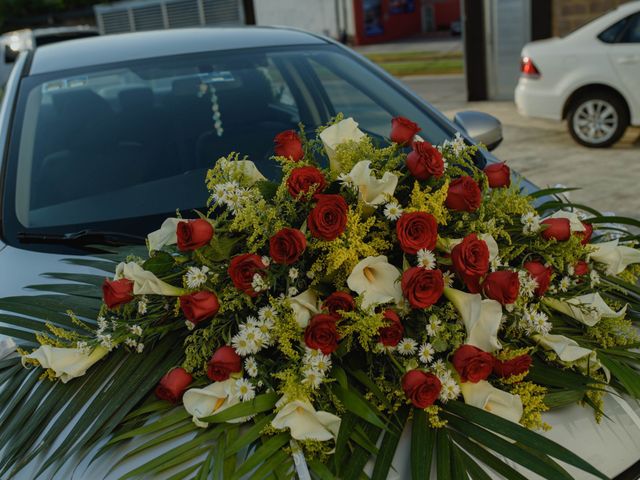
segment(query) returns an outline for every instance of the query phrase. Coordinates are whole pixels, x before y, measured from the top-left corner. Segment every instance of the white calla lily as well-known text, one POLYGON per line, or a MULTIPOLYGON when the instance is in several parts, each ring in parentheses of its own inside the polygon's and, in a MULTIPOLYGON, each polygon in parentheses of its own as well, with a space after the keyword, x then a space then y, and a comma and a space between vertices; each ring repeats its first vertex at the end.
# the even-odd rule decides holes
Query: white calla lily
POLYGON ((523 412, 523 406, 519 395, 514 395, 494 387, 487 380, 483 380, 476 383, 468 382, 464 382, 460 384, 461 391, 463 395, 465 403, 476 407, 516 423, 521 419, 523 412))
POLYGON ((66 383, 73 378, 83 376, 90 367, 104 357, 109 352, 106 348, 99 346, 89 353, 76 348, 66 348, 54 347, 50 345, 42 345, 32 353, 23 357, 22 362, 24 366, 28 366, 26 359, 36 360, 42 368, 51 369, 54 373, 56 377, 60 378, 63 383, 66 383))
POLYGON ((294 313, 297 322, 300 328, 306 328, 311 317, 321 311, 318 307, 318 297, 315 291, 311 289, 308 289, 296 296, 289 298, 290 306, 294 313))
POLYGON ((564 336, 551 334, 543 335, 532 335, 532 339, 547 350, 553 350, 561 361, 567 364, 575 365, 585 371, 593 371, 602 368, 608 381, 610 377, 610 373, 608 369, 602 365, 598 359, 595 351, 582 347, 574 340, 564 336))
POLYGON ((171 285, 159 279, 151 272, 144 270, 141 266, 134 262, 123 262, 117 265, 114 279, 125 278, 134 282, 133 291, 134 295, 154 294, 168 296, 179 296, 184 294, 185 290, 171 285))
MULTIPOLYGON (((492 261, 499 256, 499 248, 493 236, 489 234, 479 234, 477 237, 485 242, 489 251, 489 260, 492 261)), ((448 253, 451 253, 452 249, 463 241, 463 238, 452 239, 450 238, 442 238, 438 237, 438 247, 448 253)))
POLYGON ((488 299, 483 300, 481 294, 472 294, 448 287, 444 288, 444 294, 454 306, 462 318, 464 324, 467 332, 467 338, 465 343, 470 344, 487 352, 492 352, 502 348, 497 336, 499 330, 502 318, 502 307, 500 303, 494 300, 488 299))
POLYGON ((572 212, 558 211, 553 214, 545 218, 565 218, 569 220, 570 224, 570 230, 572 233, 577 232, 584 232, 586 229, 578 215, 572 212))
MULTIPOLYGON (((236 380, 232 378, 227 380, 213 383, 203 388, 193 388, 188 390, 184 393, 183 400, 184 407, 193 418, 193 422, 200 427, 205 428, 208 424, 200 420, 201 419, 223 411, 230 407, 239 403, 240 399, 237 393, 236 380)), ((239 423, 247 420, 244 417, 230 420, 227 423, 239 423)))
POLYGON ((173 245, 177 243, 177 227, 179 223, 188 221, 184 219, 174 218, 168 218, 162 223, 161 228, 147 235, 147 239, 149 251, 159 251, 164 246, 169 245, 173 245))
POLYGON ((296 400, 287 403, 281 408, 270 424, 277 429, 289 429, 292 438, 296 440, 306 440, 327 441, 336 438, 339 430, 341 419, 337 416, 325 411, 316 411, 310 402, 305 400, 296 400))
POLYGON ((0 360, 12 354, 16 351, 17 346, 12 338, 0 335, 0 360))
POLYGON ((393 195, 398 182, 398 177, 390 172, 385 172, 381 179, 376 178, 372 173, 370 166, 372 161, 360 161, 354 166, 349 174, 349 177, 358 190, 360 199, 368 206, 376 206, 386 202, 388 197, 393 195))
POLYGON ((336 149, 338 145, 351 141, 358 142, 367 135, 358 128, 358 123, 351 118, 347 118, 323 130, 319 135, 324 145, 325 151, 329 157, 331 170, 337 172, 342 172, 341 167, 336 157, 336 149))
POLYGON ((616 275, 624 271, 629 264, 640 263, 640 250, 625 246, 618 245, 618 239, 608 242, 600 243, 590 245, 596 250, 590 256, 591 260, 606 265, 606 273, 609 275, 616 275))
POLYGON ((388 263, 386 256, 379 256, 375 257, 367 257, 359 262, 353 269, 347 280, 347 283, 350 289, 362 296, 362 308, 366 310, 376 305, 389 302, 401 303, 402 299, 402 291, 399 280, 401 273, 396 267, 388 263))
POLYGON ((620 311, 616 312, 610 308, 598 293, 592 293, 576 297, 566 300, 560 300, 548 297, 543 300, 545 304, 573 318, 586 325, 591 327, 595 325, 603 318, 614 318, 623 316, 626 312, 627 306, 625 305, 620 311))
POLYGON ((259 181, 267 180, 252 161, 248 160, 227 161, 225 168, 230 175, 237 175, 239 172, 243 178, 243 183, 250 187, 259 181))

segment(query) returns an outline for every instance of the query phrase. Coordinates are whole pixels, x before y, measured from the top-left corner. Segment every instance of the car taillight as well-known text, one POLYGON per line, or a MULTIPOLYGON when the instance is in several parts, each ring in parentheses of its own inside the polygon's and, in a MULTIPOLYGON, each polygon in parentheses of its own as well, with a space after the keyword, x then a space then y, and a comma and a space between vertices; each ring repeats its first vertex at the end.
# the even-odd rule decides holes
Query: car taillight
POLYGON ((539 77, 540 73, 538 69, 533 62, 529 57, 526 56, 521 58, 521 71, 523 75, 531 77, 539 77))

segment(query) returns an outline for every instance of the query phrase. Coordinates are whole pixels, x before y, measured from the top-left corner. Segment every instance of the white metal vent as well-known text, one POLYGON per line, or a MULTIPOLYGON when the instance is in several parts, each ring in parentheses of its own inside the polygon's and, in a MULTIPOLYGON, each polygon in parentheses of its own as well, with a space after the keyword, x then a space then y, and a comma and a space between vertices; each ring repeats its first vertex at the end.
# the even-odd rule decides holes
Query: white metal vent
POLYGON ((239 25, 244 24, 244 12, 241 0, 133 0, 94 6, 98 27, 102 34, 106 34, 159 29, 176 28, 210 25, 239 25))

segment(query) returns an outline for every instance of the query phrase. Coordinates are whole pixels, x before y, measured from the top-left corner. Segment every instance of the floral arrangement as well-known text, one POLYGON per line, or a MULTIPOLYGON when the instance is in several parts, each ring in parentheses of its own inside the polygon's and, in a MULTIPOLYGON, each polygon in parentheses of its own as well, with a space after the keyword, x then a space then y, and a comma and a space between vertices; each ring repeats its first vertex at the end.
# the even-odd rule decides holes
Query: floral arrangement
POLYGON ((618 224, 634 221, 600 216, 596 211, 558 200, 563 188, 526 192, 504 163, 477 167, 478 147, 466 144, 461 135, 437 147, 419 137, 420 127, 402 116, 393 119, 389 145, 378 147, 353 119, 339 116, 309 139, 303 128, 276 136, 274 158, 283 168, 279 183, 266 179, 253 162, 234 153, 219 160, 208 173, 209 209, 193 218, 169 218, 147 238, 148 257, 129 256, 102 285, 103 301, 95 327, 72 314, 77 330, 54 328, 38 337, 41 346, 33 351, 21 350, 23 365, 43 367, 50 378, 68 382, 89 372, 115 349, 144 357, 164 338, 177 337, 177 359, 155 386, 157 399, 132 414, 139 422, 111 441, 115 444, 137 435, 158 432, 180 421, 180 432, 197 431, 192 457, 170 453, 132 474, 155 472, 180 460, 193 462, 202 476, 221 467, 232 479, 254 472, 321 478, 359 478, 368 460, 372 465, 372 478, 386 478, 404 425, 412 424, 411 475, 425 479, 436 462, 438 478, 487 478, 477 462, 485 463, 506 478, 525 478, 493 454, 492 450, 547 478, 566 478, 566 473, 551 456, 606 479, 597 469, 534 431, 548 429, 542 413, 552 408, 576 402, 591 406, 597 419, 603 415, 603 396, 614 391, 640 398, 638 335, 640 252, 634 248, 636 238, 618 224), (243 465, 227 458, 243 448, 254 449, 243 465))

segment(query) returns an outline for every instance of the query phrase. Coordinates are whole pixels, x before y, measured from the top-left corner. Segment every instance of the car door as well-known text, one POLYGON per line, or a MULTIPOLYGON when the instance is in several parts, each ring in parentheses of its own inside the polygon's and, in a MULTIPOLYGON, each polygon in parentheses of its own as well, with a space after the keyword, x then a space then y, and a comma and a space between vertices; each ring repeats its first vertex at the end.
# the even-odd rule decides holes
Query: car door
POLYGON ((636 111, 640 110, 640 12, 638 12, 627 18, 626 24, 624 28, 617 37, 615 41, 609 45, 608 52, 609 59, 612 66, 622 84, 629 95, 630 100, 635 104, 631 111, 636 111))

